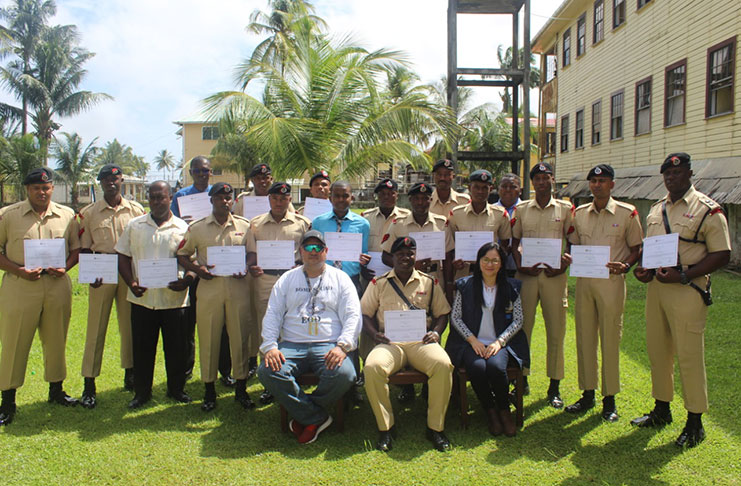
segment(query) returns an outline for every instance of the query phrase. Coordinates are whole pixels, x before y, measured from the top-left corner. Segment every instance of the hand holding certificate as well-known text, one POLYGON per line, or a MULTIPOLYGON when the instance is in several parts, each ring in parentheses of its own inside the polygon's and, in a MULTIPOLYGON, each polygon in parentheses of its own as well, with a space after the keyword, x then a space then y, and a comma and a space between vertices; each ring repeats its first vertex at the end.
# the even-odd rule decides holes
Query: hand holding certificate
POLYGON ((178 267, 176 258, 165 258, 163 259, 146 259, 138 260, 137 276, 139 287, 148 289, 167 288, 169 283, 178 280, 178 267))
POLYGON ((562 243, 561 239, 549 238, 523 238, 521 241, 523 250, 522 257, 521 266, 529 268, 541 264, 545 264, 554 269, 561 269, 561 257, 562 243))
POLYGON ((293 240, 257 240, 257 265, 263 270, 284 270, 292 268, 295 264, 295 244, 293 240))
POLYGON ((416 256, 416 260, 423 260, 428 258, 432 260, 445 260, 445 231, 433 231, 431 232, 410 232, 409 236, 415 240, 417 245, 416 256))
POLYGON ((194 221, 207 216, 212 213, 212 206, 207 192, 204 192, 185 196, 177 197, 178 206, 181 218, 187 221, 194 221))
POLYGON ((43 269, 52 268, 66 268, 65 240, 62 238, 44 239, 24 240, 24 266, 27 270, 39 268, 43 269))
POLYGON ((427 331, 426 324, 426 314, 425 310, 409 310, 405 311, 384 311, 384 335, 392 342, 421 342, 427 331))
POLYGON ((673 267, 677 265, 678 253, 679 233, 672 233, 670 234, 648 237, 644 239, 642 261, 642 267, 648 269, 652 269, 673 267))
POLYGON ((391 270, 391 268, 384 264, 382 260, 382 252, 367 252, 371 256, 371 260, 367 267, 368 269, 374 271, 376 276, 379 276, 391 270))
POLYGON ((79 255, 79 265, 78 282, 82 284, 94 284, 100 278, 103 284, 118 284, 118 255, 114 254, 95 254, 83 253, 79 255))
POLYGON ((207 248, 207 260, 209 266, 214 266, 208 271, 213 275, 217 276, 228 277, 237 274, 246 274, 245 246, 212 246, 207 248))
POLYGON ((328 250, 327 259, 337 261, 347 261, 358 262, 362 253, 362 233, 325 232, 324 236, 328 250))
POLYGON ((304 206, 303 215, 313 221, 314 218, 322 214, 323 214, 333 210, 331 202, 327 199, 322 199, 310 197, 306 197, 304 206))
POLYGON ((610 271, 607 265, 610 258, 610 246, 597 246, 573 245, 571 248, 571 254, 573 261, 570 267, 570 275, 574 277, 582 277, 608 279, 610 271))
POLYGON ((268 196, 245 196, 242 198, 243 210, 243 214, 245 218, 252 219, 257 216, 264 214, 270 211, 268 196))
POLYGON ((484 244, 491 243, 494 241, 494 233, 489 231, 473 231, 471 232, 455 232, 455 256, 454 260, 461 260, 475 263, 478 251, 484 244))

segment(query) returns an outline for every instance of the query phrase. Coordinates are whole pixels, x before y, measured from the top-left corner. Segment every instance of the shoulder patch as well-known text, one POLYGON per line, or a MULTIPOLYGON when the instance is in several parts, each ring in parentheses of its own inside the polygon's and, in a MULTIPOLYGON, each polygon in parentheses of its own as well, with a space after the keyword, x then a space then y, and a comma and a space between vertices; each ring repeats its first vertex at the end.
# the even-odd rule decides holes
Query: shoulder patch
POLYGON ((574 226, 572 224, 572 227, 571 225, 567 231, 567 235, 572 234, 575 230, 574 226))
POLYGON ((510 220, 510 226, 513 227, 515 226, 517 218, 516 217, 512 217, 510 220))
POLYGON ((633 218, 639 215, 639 214, 636 208, 631 212, 630 217, 631 218, 633 218))
POLYGON ((386 242, 390 237, 390 235, 391 234, 387 233, 382 237, 382 243, 386 242))
POLYGON ((725 215, 724 211, 723 211, 722 207, 718 206, 719 207, 716 207, 709 212, 709 216, 720 213, 725 215))
POLYGON ((377 284, 377 282, 376 278, 373 278, 371 281, 372 284, 375 285, 377 284))
POLYGON ((186 243, 186 239, 184 238, 180 243, 178 246, 178 249, 182 249, 184 247, 186 243))

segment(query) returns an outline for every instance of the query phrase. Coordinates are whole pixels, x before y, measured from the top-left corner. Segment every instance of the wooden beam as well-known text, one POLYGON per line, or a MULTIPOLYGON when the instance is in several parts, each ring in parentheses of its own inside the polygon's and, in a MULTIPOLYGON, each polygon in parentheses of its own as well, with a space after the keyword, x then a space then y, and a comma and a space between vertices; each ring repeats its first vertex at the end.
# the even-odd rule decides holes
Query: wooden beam
POLYGON ((460 79, 456 81, 458 86, 471 86, 494 87, 515 87, 520 83, 515 81, 503 80, 480 80, 460 79))
POLYGON ((508 152, 496 151, 498 152, 458 151, 458 160, 477 161, 495 161, 499 160, 504 161, 512 161, 523 160, 525 153, 520 151, 514 152, 508 152))

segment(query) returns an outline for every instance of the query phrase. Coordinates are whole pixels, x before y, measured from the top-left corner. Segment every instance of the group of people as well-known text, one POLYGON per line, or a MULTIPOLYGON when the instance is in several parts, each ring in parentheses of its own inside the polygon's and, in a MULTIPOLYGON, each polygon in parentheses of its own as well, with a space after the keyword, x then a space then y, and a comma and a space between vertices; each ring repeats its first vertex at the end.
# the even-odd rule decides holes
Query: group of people
MULTIPOLYGON (((587 175, 593 201, 578 207, 553 197, 553 168, 547 163, 536 164, 529 173, 536 197, 521 202, 519 176, 506 173, 498 183, 499 202, 487 202, 496 185, 491 172, 477 169, 468 176, 468 195, 452 189, 455 169, 452 160, 439 160, 433 167, 433 184, 418 182, 408 189, 411 211, 397 206, 398 184, 386 178, 374 187, 378 206, 359 214, 350 210, 354 197, 350 184, 321 171, 310 178, 310 197, 328 200, 332 209, 311 219, 293 208, 290 184, 274 181, 268 164, 258 164, 251 170, 252 191, 237 195, 228 183, 209 184, 210 161, 200 155, 189 163, 194 184, 173 194, 165 181, 152 182, 148 190, 149 211, 121 196, 123 173, 117 165, 104 165, 98 176, 104 197, 78 213, 51 201, 54 174, 47 167, 32 170, 24 181, 28 199, 2 209, 0 216, 0 268, 5 272, 0 290, 0 426, 10 423, 16 414, 15 392, 23 384, 31 342, 38 328, 44 354, 45 379, 49 384, 49 403, 96 407, 95 378, 100 374, 107 324, 114 299, 118 315, 124 385, 135 393, 128 407, 139 408, 151 399, 157 340, 162 333, 169 397, 178 402, 192 401, 183 388, 193 369, 197 329, 204 412, 216 408, 216 380, 235 388, 235 401, 246 410, 255 406, 246 389, 247 381, 256 374, 264 387, 260 402, 278 401, 290 414, 289 428, 300 443, 312 443, 332 422, 330 407, 345 393, 360 399, 363 385, 379 431, 376 448, 389 451, 397 436, 388 378, 408 366, 427 375, 427 439, 441 452, 451 447, 443 430, 455 366, 465 368, 493 435, 515 436, 516 428, 510 410, 508 367, 522 368, 525 392, 529 394, 530 344, 538 303, 542 309, 546 339, 547 402, 556 409, 565 407, 559 384, 564 377, 564 342, 568 301, 567 276, 572 245, 609 246, 608 278, 577 278, 575 309, 578 381, 583 396, 564 408, 567 413, 583 413, 595 406, 595 392, 601 382, 603 420, 614 423, 619 417, 614 396, 620 391, 619 354, 628 271, 647 284, 646 328, 655 406, 651 412, 631 422, 641 428, 671 423, 670 403, 673 397, 673 357, 677 354, 688 418, 676 444, 693 447, 705 438, 701 416, 708 408, 703 342, 707 305, 711 304, 709 275, 730 261, 728 224, 719 205, 694 189, 689 154, 669 154, 660 168, 668 194, 652 206, 646 220, 646 237, 678 232, 678 265, 670 268, 646 269, 640 263, 644 235, 636 208, 611 197, 615 175, 609 164, 596 165, 587 175), (80 252, 118 255, 119 283, 90 283, 87 329, 82 368, 84 387, 80 401, 65 394, 65 344, 71 309, 71 284, 67 272, 77 263, 80 252), (65 265, 51 268, 25 268, 26 240, 64 240, 65 265), (177 259, 179 277, 162 289, 140 286, 140 263, 164 259, 177 259), (560 265, 523 265, 523 245, 535 237, 561 240, 560 265), (277 270, 260 266, 260 241, 293 241, 294 267, 277 270), (209 263, 209 247, 244 246, 245 270, 226 276, 209 263), (328 233, 359 233, 362 244, 356 260, 328 261, 328 233), (180 213, 177 198, 205 192, 211 197, 212 213, 195 221, 180 213), (454 251, 459 232, 492 232, 491 241, 478 248, 475 259, 465 260, 454 251), (444 254, 417 259, 418 240, 427 232, 443 232, 444 254), (269 212, 244 219, 244 198, 267 197, 269 212), (307 395, 296 379, 309 371, 318 376, 318 387, 307 395), (378 258, 389 270, 376 275, 371 259, 378 258), (415 330, 401 341, 395 336, 406 324, 415 330)), ((399 401, 414 399, 414 388, 403 387, 399 401)))

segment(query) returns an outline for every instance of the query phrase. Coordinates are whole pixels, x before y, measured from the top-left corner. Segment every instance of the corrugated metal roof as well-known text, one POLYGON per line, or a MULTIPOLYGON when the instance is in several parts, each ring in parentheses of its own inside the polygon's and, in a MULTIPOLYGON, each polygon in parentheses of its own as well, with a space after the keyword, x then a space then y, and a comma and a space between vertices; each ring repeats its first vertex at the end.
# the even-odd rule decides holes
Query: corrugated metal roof
MULTIPOLYGON (((726 157, 691 162, 694 174, 692 180, 697 190, 708 195, 712 199, 721 204, 741 204, 741 157, 726 157)), ((615 169, 615 187, 611 195, 619 199, 634 199, 657 200, 665 196, 666 192, 662 176, 658 173, 659 165, 653 165, 619 169, 615 169)), ((565 196, 571 198, 587 198, 591 196, 587 182, 581 175, 572 179, 568 185, 556 192, 561 197, 565 196)))

